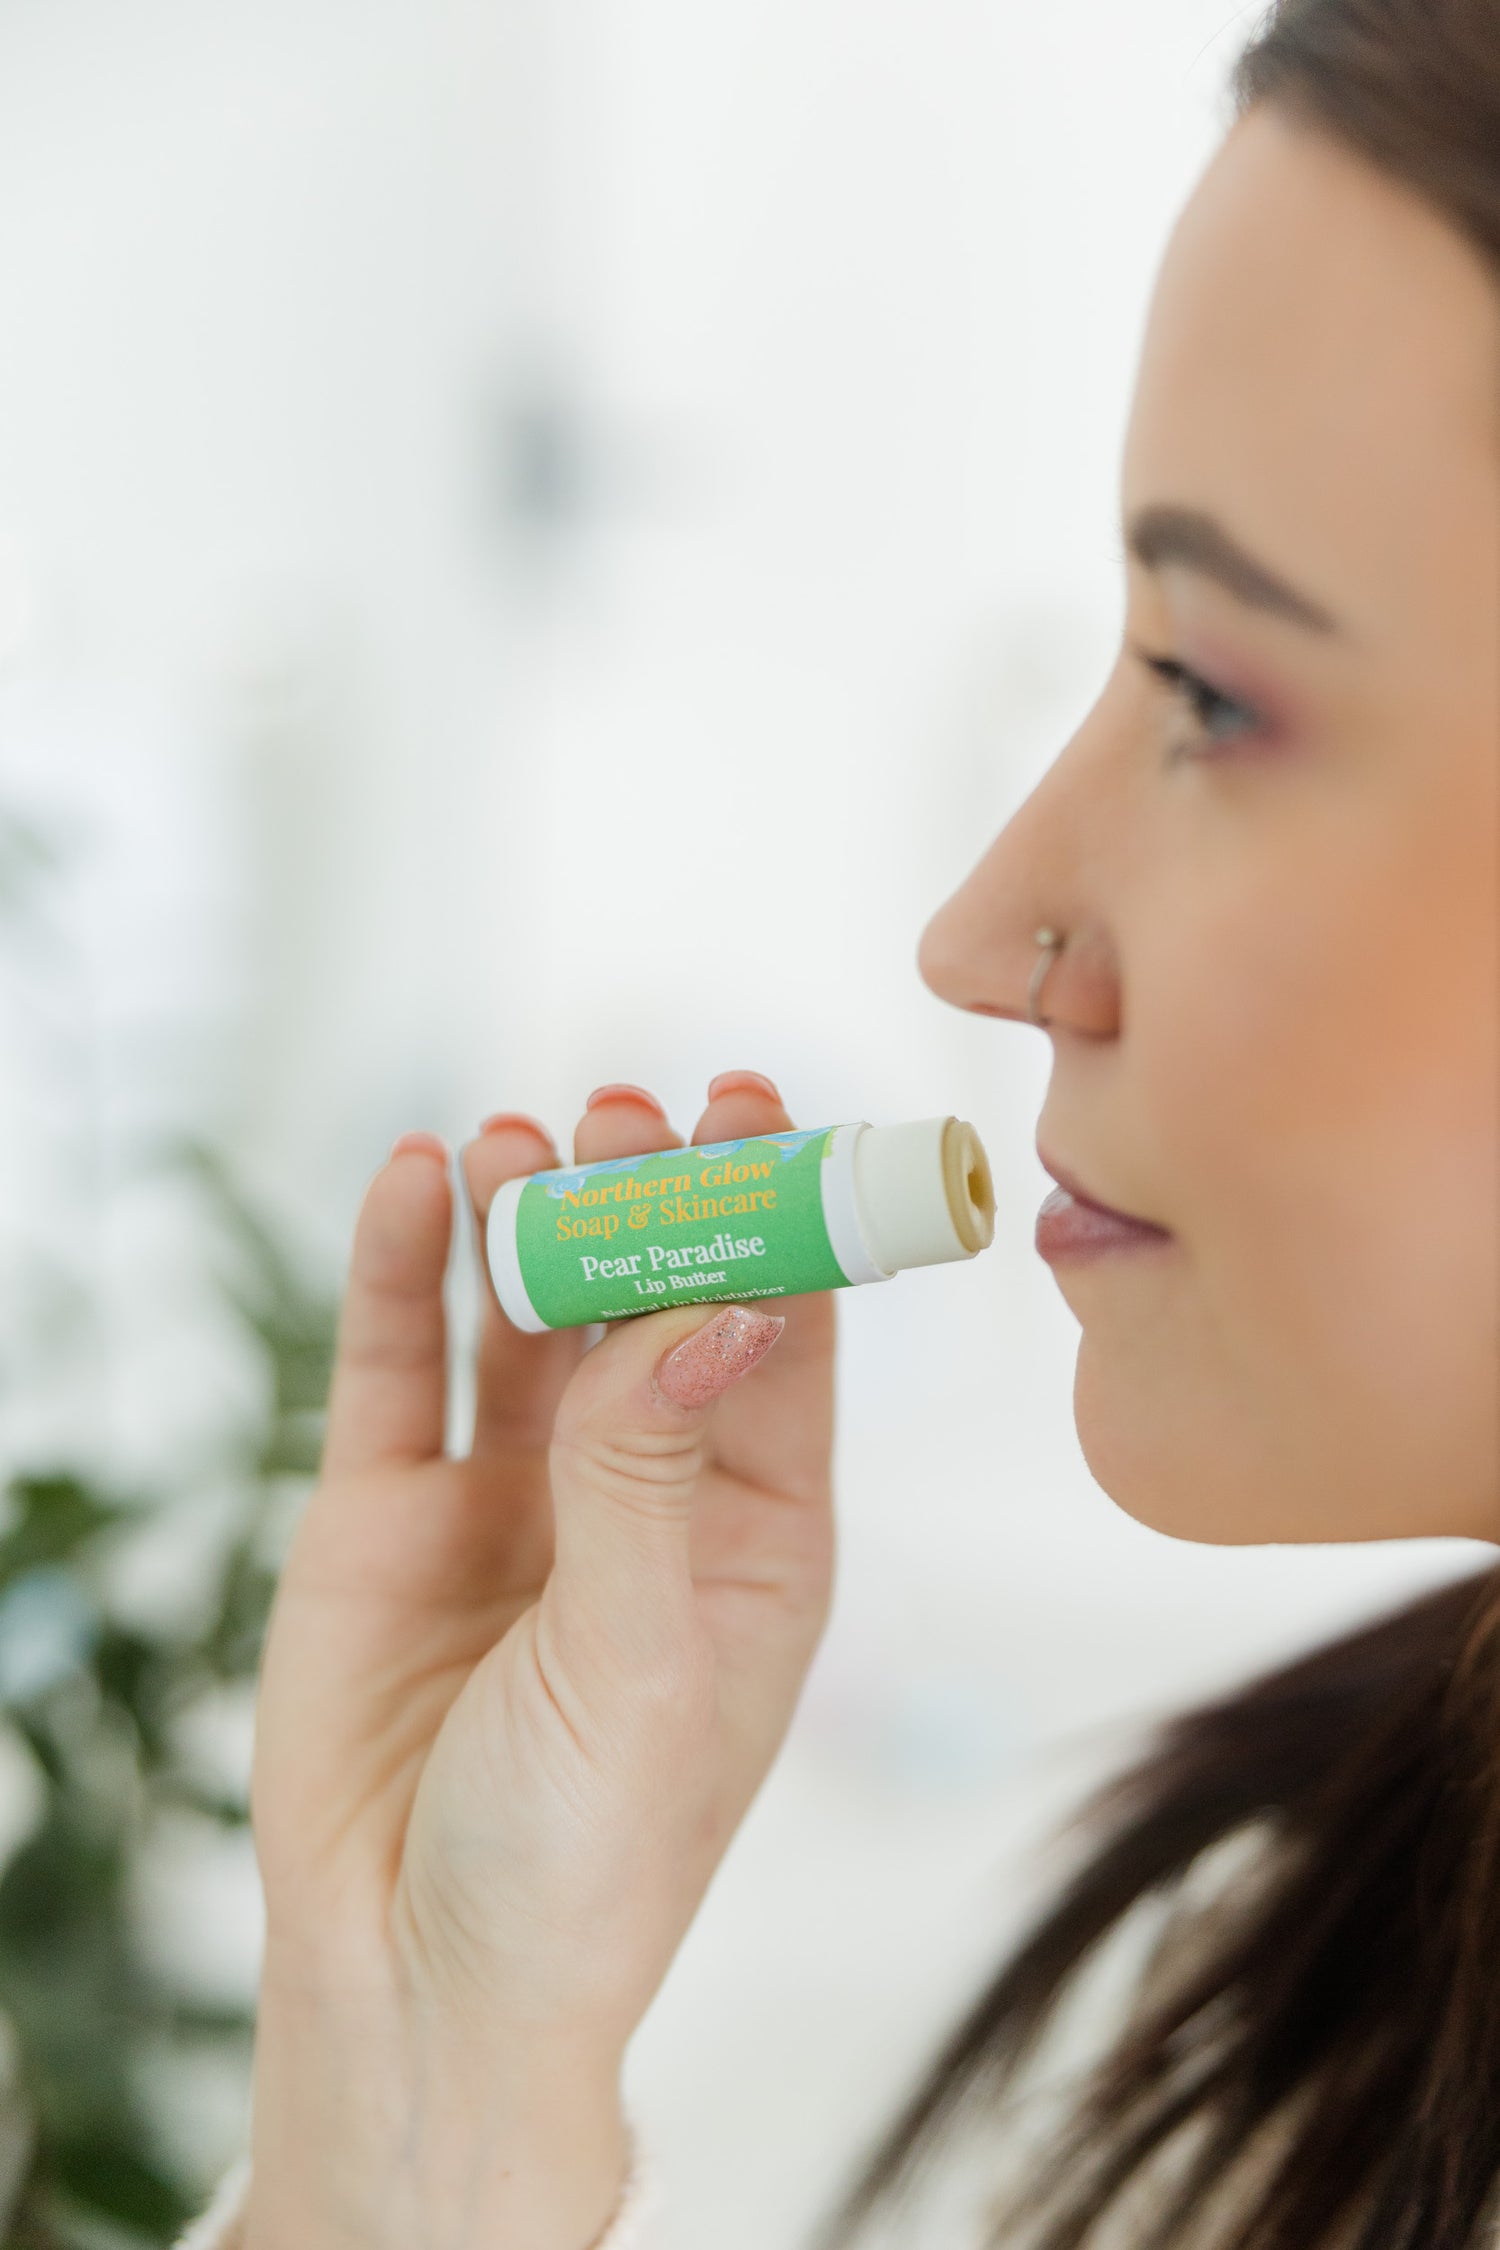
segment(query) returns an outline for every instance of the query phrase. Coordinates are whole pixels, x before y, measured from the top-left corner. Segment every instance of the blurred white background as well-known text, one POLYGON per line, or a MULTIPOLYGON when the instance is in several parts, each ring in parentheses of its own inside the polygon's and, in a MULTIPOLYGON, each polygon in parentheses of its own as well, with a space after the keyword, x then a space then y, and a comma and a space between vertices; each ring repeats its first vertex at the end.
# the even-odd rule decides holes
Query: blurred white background
MULTIPOLYGON (((1175 1546, 1124 1518, 1091 1482, 1071 1429, 1075 1326, 1030 1241, 1045 1181, 1031 1148, 1051 1054, 1043 1035, 944 1009, 915 974, 919 929, 1090 708, 1119 637, 1118 465, 1142 324, 1166 233, 1224 127, 1223 78, 1258 11, 1215 0, 758 0, 358 0, 10 0, 0 17, 0 809, 32 813, 72 840, 44 942, 0 968, 0 1285, 49 1245, 115 1309, 83 1362, 12 1337, 35 1377, 2 1433, 12 1455, 63 1415, 113 1462, 148 1466, 211 1429, 231 1375, 195 1322, 173 1217, 146 1199, 100 1223, 103 1189, 132 1135, 187 1121, 223 1140, 334 1272, 365 1177, 404 1126, 464 1137, 495 1107, 535 1110, 566 1138, 591 1086, 621 1076, 655 1088, 690 1132, 712 1073, 739 1064, 769 1072, 803 1124, 963 1113, 991 1148, 1002 1206, 994 1254, 843 1299, 840 1596, 791 1738, 636 2046, 632 2098, 668 2181, 670 2250, 793 2244, 1047 1880, 1037 1842, 1082 1785, 1129 1749, 1142 1722, 1477 1558, 1460 1544, 1235 1552, 1175 1546)), ((246 1856, 185 1872, 172 1918, 197 1930, 206 1981, 253 1977, 257 1909, 246 1856)), ((184 2088, 183 2133, 230 2153, 238 2110, 184 2088)))

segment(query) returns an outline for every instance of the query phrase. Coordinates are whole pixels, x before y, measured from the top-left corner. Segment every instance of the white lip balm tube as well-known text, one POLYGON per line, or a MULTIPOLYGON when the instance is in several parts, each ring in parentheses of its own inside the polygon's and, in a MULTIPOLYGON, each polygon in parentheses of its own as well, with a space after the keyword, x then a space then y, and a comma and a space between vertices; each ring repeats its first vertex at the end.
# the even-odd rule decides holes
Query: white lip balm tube
POLYGON ((995 1201, 988 1159, 973 1126, 951 1115, 886 1126, 860 1121, 807 1131, 789 1131, 533 1173, 505 1182, 492 1203, 486 1231, 487 1261, 500 1306, 516 1326, 529 1332, 606 1322, 690 1301, 741 1302, 886 1280, 904 1268, 971 1258, 993 1241, 995 1201))

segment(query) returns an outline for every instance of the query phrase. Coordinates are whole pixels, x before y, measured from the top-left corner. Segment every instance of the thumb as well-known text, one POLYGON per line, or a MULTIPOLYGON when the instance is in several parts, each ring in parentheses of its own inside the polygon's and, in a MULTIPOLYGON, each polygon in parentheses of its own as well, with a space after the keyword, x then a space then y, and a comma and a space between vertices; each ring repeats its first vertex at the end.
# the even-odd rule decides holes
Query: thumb
POLYGON ((551 1467, 555 1521, 557 1590, 608 1618, 612 1638, 619 1627, 622 1607, 655 1593, 690 1589, 689 1538, 694 1493, 703 1469, 712 1404, 767 1353, 785 1328, 785 1317, 731 1304, 714 1308, 708 1320, 688 1310, 640 1316, 621 1323, 580 1361, 559 1405, 553 1433, 551 1467))

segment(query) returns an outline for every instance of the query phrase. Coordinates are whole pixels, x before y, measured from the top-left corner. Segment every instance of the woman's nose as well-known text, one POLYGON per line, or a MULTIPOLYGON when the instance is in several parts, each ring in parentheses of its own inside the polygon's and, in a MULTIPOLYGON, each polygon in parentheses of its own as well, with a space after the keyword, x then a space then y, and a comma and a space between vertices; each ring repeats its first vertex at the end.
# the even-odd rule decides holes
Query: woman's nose
POLYGON ((1131 812, 1116 778, 1124 763, 1114 755, 1119 723, 1110 704, 1113 673, 1086 719, 992 841, 960 886, 933 915, 922 934, 916 959, 920 975, 940 997, 967 1011, 1046 1025, 1093 1038, 1115 1037, 1121 1022, 1121 974, 1113 917, 1129 878, 1131 812))
POLYGON ((1019 927, 986 927, 972 896, 973 876, 936 911, 923 930, 917 953, 917 965, 924 982, 943 1000, 968 1011, 1028 1020, 1026 996, 1037 950, 1019 927))
POLYGON ((1035 883, 1012 891, 990 872, 990 854, 933 916, 922 933, 917 956, 918 973, 939 997, 970 1012, 1065 1029, 1096 1039, 1117 1036, 1120 1019, 1119 973, 1114 943, 1095 915, 1057 895, 1043 896, 1035 883), (1047 931, 1062 942, 1052 946, 1040 942, 1047 931), (1031 997, 1035 991, 1037 1016, 1032 1015, 1031 997))

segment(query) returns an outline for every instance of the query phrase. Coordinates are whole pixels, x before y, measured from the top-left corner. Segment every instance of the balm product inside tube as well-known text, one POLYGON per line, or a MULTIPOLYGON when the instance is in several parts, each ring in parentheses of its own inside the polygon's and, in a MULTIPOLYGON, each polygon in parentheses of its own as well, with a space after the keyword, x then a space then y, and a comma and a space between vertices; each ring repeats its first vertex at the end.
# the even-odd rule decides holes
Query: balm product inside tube
POLYGON ((514 1325, 531 1332, 610 1321, 694 1300, 744 1302, 889 1279, 902 1268, 971 1258, 993 1240, 995 1199, 987 1156, 972 1125, 950 1115, 880 1127, 861 1121, 808 1131, 790 1131, 533 1173, 505 1182, 492 1203, 486 1233, 487 1262, 501 1306, 514 1325))

